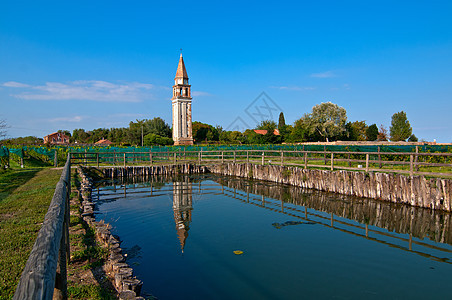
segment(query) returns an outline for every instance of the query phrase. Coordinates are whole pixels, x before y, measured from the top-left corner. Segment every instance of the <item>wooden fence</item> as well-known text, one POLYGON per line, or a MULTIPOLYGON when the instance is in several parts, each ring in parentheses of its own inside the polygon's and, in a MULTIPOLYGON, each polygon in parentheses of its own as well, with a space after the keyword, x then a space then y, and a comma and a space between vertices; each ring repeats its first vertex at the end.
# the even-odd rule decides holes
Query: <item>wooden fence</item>
POLYGON ((297 151, 275 150, 211 150, 213 151, 139 152, 97 152, 71 153, 72 163, 77 164, 102 166, 100 165, 118 165, 168 163, 174 164, 190 162, 202 164, 233 162, 247 162, 263 164, 275 164, 291 166, 301 166, 305 168, 326 168, 332 170, 336 169, 391 172, 404 173, 411 175, 452 176, 452 153, 430 153, 408 152, 360 152, 338 151, 297 151), (434 167, 447 168, 437 172, 434 167))
POLYGON ((69 252, 69 224, 70 220, 69 209, 69 200, 71 188, 71 161, 69 154, 60 179, 57 185, 47 213, 23 272, 18 285, 13 299, 67 299, 67 264, 70 257, 69 252))

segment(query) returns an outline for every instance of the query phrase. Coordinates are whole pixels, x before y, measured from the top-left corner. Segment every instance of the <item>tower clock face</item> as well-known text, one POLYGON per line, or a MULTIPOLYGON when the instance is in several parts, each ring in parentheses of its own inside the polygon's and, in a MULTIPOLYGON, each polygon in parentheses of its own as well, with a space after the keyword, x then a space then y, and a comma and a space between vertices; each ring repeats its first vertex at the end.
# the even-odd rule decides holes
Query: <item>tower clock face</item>
POLYGON ((178 79, 178 84, 182 84, 182 79, 178 79))

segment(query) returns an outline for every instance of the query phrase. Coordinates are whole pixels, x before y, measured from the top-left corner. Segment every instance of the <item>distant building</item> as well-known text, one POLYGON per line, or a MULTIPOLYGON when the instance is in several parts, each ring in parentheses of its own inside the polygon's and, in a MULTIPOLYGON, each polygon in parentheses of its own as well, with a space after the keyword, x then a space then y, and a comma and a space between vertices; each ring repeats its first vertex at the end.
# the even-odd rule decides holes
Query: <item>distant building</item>
POLYGON ((56 133, 52 133, 44 137, 44 143, 47 144, 52 144, 56 145, 69 144, 69 141, 70 137, 64 134, 59 132, 54 132, 56 133))
POLYGON ((172 109, 172 136, 174 141, 174 145, 193 145, 192 128, 192 110, 191 105, 192 101, 191 94, 191 87, 189 84, 188 77, 183 58, 181 53, 175 79, 175 83, 173 86, 172 109))
MULTIPOLYGON (((263 135, 267 134, 267 130, 254 130, 254 132, 258 134, 263 135)), ((273 133, 274 135, 278 135, 279 136, 280 134, 278 129, 275 129, 273 133)))
POLYGON ((107 146, 113 144, 112 142, 107 139, 102 139, 98 141, 94 144, 97 145, 105 145, 107 146))

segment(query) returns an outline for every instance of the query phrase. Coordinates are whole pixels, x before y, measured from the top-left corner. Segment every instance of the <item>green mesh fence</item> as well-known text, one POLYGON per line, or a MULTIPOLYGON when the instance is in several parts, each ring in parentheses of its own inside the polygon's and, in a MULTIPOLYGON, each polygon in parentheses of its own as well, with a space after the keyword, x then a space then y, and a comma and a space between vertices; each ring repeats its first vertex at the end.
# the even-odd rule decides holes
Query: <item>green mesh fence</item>
MULTIPOLYGON (((12 156, 13 158, 22 158, 26 155, 36 156, 45 161, 49 162, 54 160, 56 154, 59 162, 65 162, 68 152, 75 153, 107 153, 111 155, 111 159, 106 160, 114 160, 114 153, 121 153, 126 152, 130 153, 151 152, 155 153, 164 152, 178 153, 194 151, 196 152, 201 151, 205 152, 214 151, 230 151, 235 150, 242 151, 247 150, 254 151, 271 150, 278 151, 282 150, 289 151, 308 151, 359 152, 390 152, 394 153, 401 152, 416 152, 416 146, 412 145, 318 145, 314 144, 308 145, 277 145, 268 144, 264 145, 203 145, 181 146, 149 146, 143 147, 87 146, 56 146, 50 147, 40 146, 6 147, 2 146, 0 149, 0 158, 8 158, 12 156)), ((421 153, 446 152, 452 152, 452 147, 445 145, 419 145, 417 150, 421 153)), ((297 154, 288 154, 288 156, 297 156, 297 154)), ((141 154, 146 161, 146 154, 141 154)), ((139 154, 129 156, 137 157, 139 154)))

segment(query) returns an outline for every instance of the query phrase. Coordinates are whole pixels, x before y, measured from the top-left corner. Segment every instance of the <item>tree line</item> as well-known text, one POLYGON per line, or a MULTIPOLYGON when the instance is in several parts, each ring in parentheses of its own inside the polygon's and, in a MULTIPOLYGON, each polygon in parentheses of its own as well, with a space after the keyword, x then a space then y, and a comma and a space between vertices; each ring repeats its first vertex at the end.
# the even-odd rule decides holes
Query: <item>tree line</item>
MULTIPOLYGON (((328 101, 314 106, 311 112, 305 114, 291 125, 285 123, 284 113, 280 113, 278 121, 272 120, 263 120, 253 129, 248 129, 243 132, 225 130, 220 126, 216 126, 196 121, 192 123, 192 132, 195 143, 249 144, 276 144, 281 143, 316 142, 321 141, 325 142, 341 140, 346 141, 418 141, 417 137, 412 132, 412 128, 404 111, 393 114, 389 131, 381 124, 379 128, 376 124, 367 125, 364 120, 351 122, 347 120, 346 109, 328 101)), ((160 117, 131 121, 128 127, 120 128, 100 128, 89 131, 82 129, 74 129, 72 133, 67 130, 58 131, 70 136, 70 143, 93 144, 102 139, 107 139, 116 145, 131 146, 169 145, 173 144, 171 127, 160 117)), ((4 140, 3 144, 13 143, 24 144, 41 144, 42 140, 35 137, 26 137, 9 140, 4 140)), ((0 136, 5 134, 6 123, 2 122, 0 128, 0 136)))

